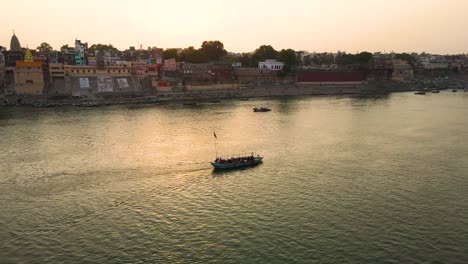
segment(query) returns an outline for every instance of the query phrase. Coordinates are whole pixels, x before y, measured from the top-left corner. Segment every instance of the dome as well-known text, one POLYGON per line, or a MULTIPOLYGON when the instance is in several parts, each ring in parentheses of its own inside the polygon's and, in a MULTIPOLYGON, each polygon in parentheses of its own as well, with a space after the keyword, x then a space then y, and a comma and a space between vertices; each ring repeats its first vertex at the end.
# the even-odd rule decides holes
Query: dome
POLYGON ((14 33, 11 39, 10 46, 10 51, 22 51, 21 46, 19 40, 14 33))

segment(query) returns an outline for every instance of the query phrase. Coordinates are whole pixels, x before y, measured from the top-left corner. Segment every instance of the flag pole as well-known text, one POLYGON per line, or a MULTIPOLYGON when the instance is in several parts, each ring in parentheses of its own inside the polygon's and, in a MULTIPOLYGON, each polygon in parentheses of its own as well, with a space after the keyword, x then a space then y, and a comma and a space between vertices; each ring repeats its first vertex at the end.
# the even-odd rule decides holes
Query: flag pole
POLYGON ((214 143, 215 147, 216 157, 214 158, 218 158, 217 142, 217 136, 214 130, 213 131, 214 139, 214 143))

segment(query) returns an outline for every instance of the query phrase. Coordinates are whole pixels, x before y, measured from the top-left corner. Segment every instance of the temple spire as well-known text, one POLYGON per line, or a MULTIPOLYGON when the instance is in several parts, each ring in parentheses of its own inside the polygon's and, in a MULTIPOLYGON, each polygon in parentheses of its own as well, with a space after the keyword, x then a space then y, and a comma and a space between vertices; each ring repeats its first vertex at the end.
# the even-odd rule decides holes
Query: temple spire
POLYGON ((35 61, 33 59, 33 57, 30 50, 29 51, 29 47, 26 51, 24 59, 25 62, 31 62, 35 61))

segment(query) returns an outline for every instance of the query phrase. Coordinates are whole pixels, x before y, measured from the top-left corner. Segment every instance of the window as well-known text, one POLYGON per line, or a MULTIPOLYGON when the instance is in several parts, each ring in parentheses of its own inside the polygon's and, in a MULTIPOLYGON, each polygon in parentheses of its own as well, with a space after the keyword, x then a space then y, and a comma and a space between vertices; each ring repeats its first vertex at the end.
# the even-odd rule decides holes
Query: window
POLYGON ((26 84, 33 84, 33 80, 26 80, 26 84))

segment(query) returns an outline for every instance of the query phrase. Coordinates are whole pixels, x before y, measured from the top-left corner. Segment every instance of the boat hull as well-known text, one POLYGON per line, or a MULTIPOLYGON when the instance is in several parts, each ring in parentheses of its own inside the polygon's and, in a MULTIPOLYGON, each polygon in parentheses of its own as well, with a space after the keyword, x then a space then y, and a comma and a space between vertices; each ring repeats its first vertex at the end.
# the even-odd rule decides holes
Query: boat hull
POLYGON ((243 168, 248 167, 255 166, 261 163, 262 163, 262 161, 263 157, 255 157, 253 161, 239 162, 233 162, 229 163, 227 162, 225 163, 211 162, 211 165, 216 169, 222 170, 235 169, 243 168))

